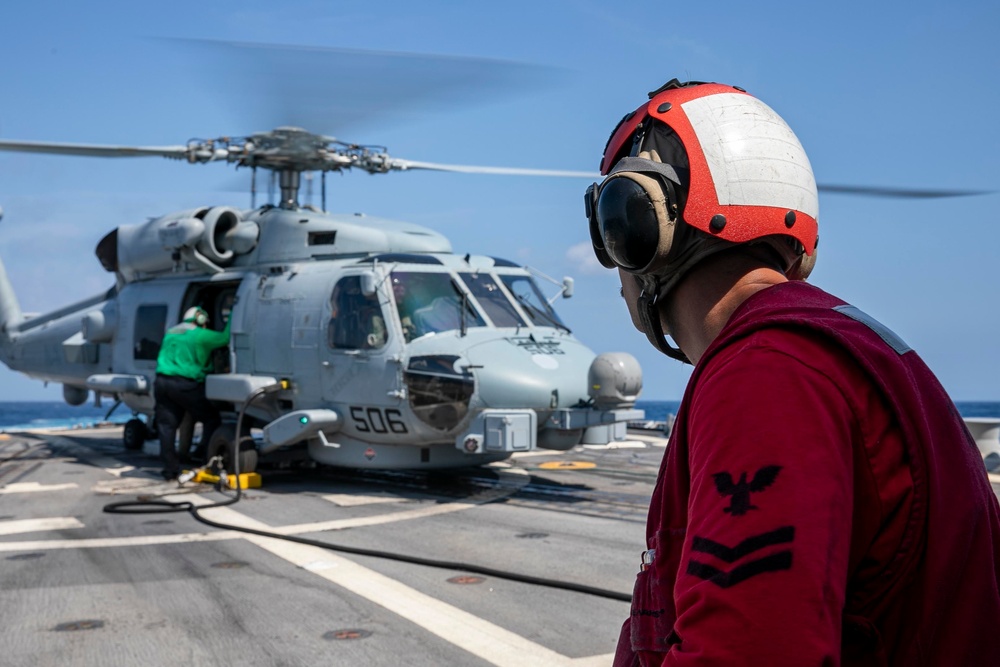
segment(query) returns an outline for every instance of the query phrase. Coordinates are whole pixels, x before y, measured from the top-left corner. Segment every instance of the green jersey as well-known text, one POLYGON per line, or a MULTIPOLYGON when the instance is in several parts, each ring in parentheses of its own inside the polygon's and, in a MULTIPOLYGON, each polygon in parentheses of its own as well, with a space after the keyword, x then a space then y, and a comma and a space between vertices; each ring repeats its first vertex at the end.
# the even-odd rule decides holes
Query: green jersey
POLYGON ((221 332, 196 326, 192 323, 185 322, 168 329, 164 337, 157 360, 156 373, 164 375, 182 377, 198 381, 204 381, 211 354, 214 350, 228 345, 230 336, 229 321, 221 332))

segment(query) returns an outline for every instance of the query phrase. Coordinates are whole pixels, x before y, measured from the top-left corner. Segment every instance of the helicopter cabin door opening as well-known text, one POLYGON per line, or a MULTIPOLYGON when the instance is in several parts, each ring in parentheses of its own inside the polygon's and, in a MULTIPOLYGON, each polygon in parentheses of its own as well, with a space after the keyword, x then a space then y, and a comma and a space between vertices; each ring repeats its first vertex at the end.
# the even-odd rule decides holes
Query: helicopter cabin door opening
MULTIPOLYGON (((199 306, 209 314, 208 328, 218 331, 223 331, 229 320, 236 302, 236 295, 241 281, 227 281, 221 282, 193 283, 188 287, 178 312, 178 320, 189 308, 199 306)), ((209 372, 213 374, 227 373, 231 371, 229 346, 215 350, 212 355, 209 372)))

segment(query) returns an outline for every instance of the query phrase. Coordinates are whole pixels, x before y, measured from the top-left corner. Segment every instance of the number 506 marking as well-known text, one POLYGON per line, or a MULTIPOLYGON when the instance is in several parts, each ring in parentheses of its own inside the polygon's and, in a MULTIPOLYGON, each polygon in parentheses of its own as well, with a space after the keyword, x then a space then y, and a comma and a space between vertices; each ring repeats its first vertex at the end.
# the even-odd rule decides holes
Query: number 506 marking
POLYGON ((352 406, 349 411, 358 431, 363 432, 372 432, 381 434, 388 433, 404 434, 408 431, 400 410, 391 408, 385 409, 374 407, 368 407, 352 406))

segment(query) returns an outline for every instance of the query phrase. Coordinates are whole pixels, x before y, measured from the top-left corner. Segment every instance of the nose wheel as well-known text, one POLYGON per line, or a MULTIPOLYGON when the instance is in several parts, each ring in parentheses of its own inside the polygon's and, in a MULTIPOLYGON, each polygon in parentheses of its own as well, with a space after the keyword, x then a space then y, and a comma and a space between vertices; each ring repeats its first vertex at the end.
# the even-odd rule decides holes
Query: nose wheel
MULTIPOLYGON (((209 442, 205 458, 209 460, 216 456, 222 456, 223 466, 227 472, 235 472, 236 468, 233 454, 236 450, 236 429, 234 424, 224 423, 215 430, 209 442)), ((240 443, 238 460, 240 473, 246 473, 255 472, 258 464, 258 453, 254 443, 248 432, 244 433, 240 443)))

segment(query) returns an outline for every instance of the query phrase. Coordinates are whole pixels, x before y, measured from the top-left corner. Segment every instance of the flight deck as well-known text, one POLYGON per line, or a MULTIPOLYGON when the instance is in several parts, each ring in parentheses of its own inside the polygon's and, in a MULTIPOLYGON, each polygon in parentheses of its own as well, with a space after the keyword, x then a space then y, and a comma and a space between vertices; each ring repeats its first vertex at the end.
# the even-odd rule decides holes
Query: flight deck
MULTIPOLYGON (((202 512, 212 522, 257 532, 209 527, 185 511, 124 515, 104 512, 107 505, 121 501, 184 502, 201 507, 234 497, 207 484, 163 483, 152 441, 139 451, 122 450, 120 427, 0 435, 0 637, 4 665, 214 665, 222 662, 245 665, 474 665, 587 667, 610 664, 642 547, 646 510, 666 440, 656 431, 632 431, 624 442, 521 454, 489 466, 443 471, 346 470, 322 466, 261 470, 262 487, 244 491, 239 503, 202 512)), ((994 490, 1000 494, 1000 475, 990 475, 994 490)))

